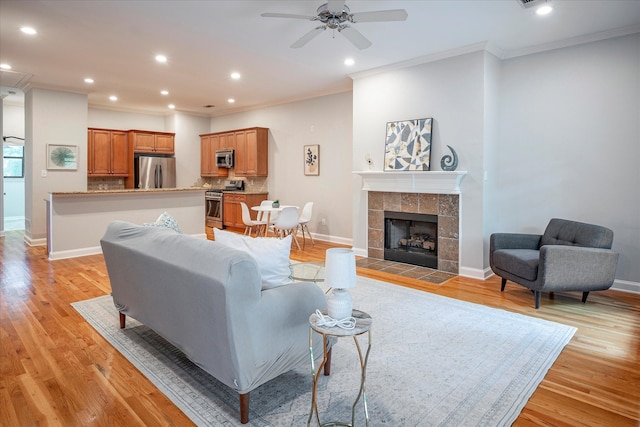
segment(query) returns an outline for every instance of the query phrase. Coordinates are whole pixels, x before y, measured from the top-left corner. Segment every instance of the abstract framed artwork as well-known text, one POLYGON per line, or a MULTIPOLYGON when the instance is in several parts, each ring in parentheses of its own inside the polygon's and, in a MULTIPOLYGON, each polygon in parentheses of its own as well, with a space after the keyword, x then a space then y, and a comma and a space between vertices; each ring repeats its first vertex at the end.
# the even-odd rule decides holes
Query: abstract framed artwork
POLYGON ((386 124, 386 131, 384 165, 384 171, 406 170, 411 171, 428 171, 430 168, 430 157, 432 134, 432 118, 425 118, 421 119, 390 122, 386 124))
POLYGON ((315 176, 319 175, 319 144, 313 145, 304 145, 304 174, 307 175, 315 176))
POLYGON ((48 144, 47 147, 47 170, 77 170, 78 146, 74 145, 48 144))

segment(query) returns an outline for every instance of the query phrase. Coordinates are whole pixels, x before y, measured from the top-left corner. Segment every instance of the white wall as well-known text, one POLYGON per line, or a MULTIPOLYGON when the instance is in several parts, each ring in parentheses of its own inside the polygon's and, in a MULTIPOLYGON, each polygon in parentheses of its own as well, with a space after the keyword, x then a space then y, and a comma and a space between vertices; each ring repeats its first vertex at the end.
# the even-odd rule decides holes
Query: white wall
POLYGON ((25 240, 32 244, 42 244, 46 236, 46 209, 44 201, 50 191, 87 191, 87 95, 34 88, 25 93, 25 221, 25 240), (65 144, 78 146, 78 170, 46 170, 46 148, 48 144, 65 144))
POLYGON ((200 138, 200 134, 208 133, 211 119, 208 117, 200 117, 177 112, 174 114, 166 117, 166 132, 175 132, 175 140, 176 174, 177 176, 176 187, 188 187, 194 185, 200 178, 200 155, 201 151, 200 138))
POLYGON ((541 232, 550 218, 557 217, 604 225, 614 230, 614 250, 620 252, 617 274, 618 280, 640 282, 640 170, 638 166, 640 157, 640 33, 503 61, 502 66, 498 165, 495 174, 499 190, 499 225, 503 231, 541 232))
MULTIPOLYGON (((416 66, 361 77, 355 76, 353 94, 354 136, 354 160, 352 165, 354 170, 367 169, 364 159, 367 154, 372 156, 374 164, 372 169, 382 171, 383 167, 386 122, 431 117, 435 120, 432 133, 431 170, 441 170, 440 159, 449 152, 447 145, 453 146, 459 157, 458 170, 468 172, 462 183, 461 208, 461 237, 460 266, 474 271, 474 275, 483 275, 483 189, 482 185, 484 140, 485 136, 484 121, 484 92, 485 52, 480 51, 416 66)), ((354 189, 353 224, 354 247, 366 253, 367 223, 366 192, 361 190, 361 178, 355 176, 352 180, 354 189)))
MULTIPOLYGON (((484 52, 473 53, 397 70, 354 76, 354 169, 365 169, 362 158, 368 153, 374 158, 374 169, 383 170, 384 125, 387 121, 431 116, 435 121, 432 152, 432 170, 440 169, 439 163, 447 144, 455 148, 460 156, 459 169, 469 171, 462 184, 461 272, 474 277, 488 271, 488 237, 495 231, 541 233, 552 216, 604 225, 615 230, 614 249, 620 253, 615 287, 634 289, 640 282, 640 139, 640 33, 501 61, 484 52)), ((366 202, 359 190, 359 178, 354 178, 354 246, 366 249, 366 202)))
POLYGON ((165 129, 165 115, 161 114, 150 114, 126 112, 121 111, 90 108, 87 115, 87 127, 123 130, 144 130, 160 132, 170 131, 165 129))
POLYGON ((321 235, 322 239, 351 244, 352 220, 351 210, 352 188, 352 96, 351 91, 277 106, 225 116, 212 118, 210 131, 215 132, 256 126, 269 128, 269 172, 268 185, 269 197, 279 199, 281 203, 302 206, 308 201, 314 202, 312 219, 309 226, 311 232, 321 235), (304 145, 320 144, 320 176, 305 176, 303 167, 304 145), (322 218, 326 219, 326 225, 321 225, 322 218))

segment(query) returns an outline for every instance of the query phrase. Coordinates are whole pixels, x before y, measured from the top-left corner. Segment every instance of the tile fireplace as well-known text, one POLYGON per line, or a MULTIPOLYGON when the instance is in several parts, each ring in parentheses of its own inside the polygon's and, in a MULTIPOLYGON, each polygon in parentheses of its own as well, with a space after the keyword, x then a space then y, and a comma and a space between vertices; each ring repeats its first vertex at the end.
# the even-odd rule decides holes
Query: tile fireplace
MULTIPOLYGON (((417 257, 408 253, 398 256, 396 250, 396 258, 392 260, 416 265, 420 265, 451 273, 457 274, 459 266, 459 195, 440 194, 406 193, 368 191, 368 258, 388 259, 385 252, 385 239, 395 240, 397 234, 385 237, 385 211, 403 214, 425 214, 435 225, 435 230, 428 232, 423 227, 414 229, 414 234, 428 234, 430 239, 434 240, 434 251, 424 251, 429 257, 429 265, 416 262, 417 257)), ((408 216, 399 215, 404 219, 408 216)))
MULTIPOLYGON (((385 260, 385 212, 398 212, 402 214, 422 214, 437 217, 434 231, 416 231, 417 237, 411 243, 414 247, 418 245, 417 240, 433 240, 435 260, 436 269, 443 272, 459 274, 460 262, 460 222, 461 183, 467 171, 374 171, 353 171, 362 178, 362 190, 367 191, 367 257, 374 259, 385 260), (424 239, 424 234, 428 234, 429 238, 424 239)), ((431 247, 429 243, 423 243, 423 247, 431 247)))

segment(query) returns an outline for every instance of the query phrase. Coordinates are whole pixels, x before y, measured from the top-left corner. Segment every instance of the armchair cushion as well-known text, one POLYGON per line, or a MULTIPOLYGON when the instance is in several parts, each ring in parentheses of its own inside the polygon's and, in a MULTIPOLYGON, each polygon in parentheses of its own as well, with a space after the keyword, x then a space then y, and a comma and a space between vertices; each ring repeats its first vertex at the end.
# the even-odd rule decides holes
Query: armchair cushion
POLYGON ((509 272, 517 276, 530 281, 535 281, 537 277, 540 254, 538 250, 526 249, 501 249, 494 252, 493 257, 493 264, 498 268, 509 272))
POLYGON ((548 245, 567 245, 610 249, 613 241, 613 231, 607 228, 596 225, 554 218, 549 223, 541 240, 541 246, 548 245))

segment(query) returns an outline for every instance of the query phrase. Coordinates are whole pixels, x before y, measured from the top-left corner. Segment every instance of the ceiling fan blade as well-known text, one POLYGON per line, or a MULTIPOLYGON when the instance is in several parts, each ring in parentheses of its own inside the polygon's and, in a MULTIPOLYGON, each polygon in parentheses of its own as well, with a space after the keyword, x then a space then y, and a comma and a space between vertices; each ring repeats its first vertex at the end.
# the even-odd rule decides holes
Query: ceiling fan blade
POLYGON ((305 45, 306 44, 326 29, 326 26, 322 25, 324 26, 319 26, 313 29, 304 35, 290 46, 292 48, 299 48, 305 45))
POLYGON ((345 4, 346 0, 328 0, 327 7, 327 8, 330 12, 337 13, 341 13, 344 9, 345 4))
POLYGON ((296 15, 297 14, 276 13, 262 13, 261 16, 264 17, 285 18, 303 19, 308 20, 316 20, 317 18, 316 16, 296 15))
POLYGON ((372 22, 395 21, 402 21, 406 20, 408 16, 407 12, 403 9, 396 9, 394 10, 386 10, 366 12, 355 13, 351 15, 350 21, 355 23, 358 22, 372 22))
POLYGON ((345 36, 354 46, 361 50, 370 47, 372 43, 358 31, 352 27, 348 26, 344 27, 338 31, 345 36))

